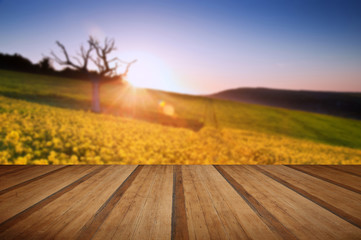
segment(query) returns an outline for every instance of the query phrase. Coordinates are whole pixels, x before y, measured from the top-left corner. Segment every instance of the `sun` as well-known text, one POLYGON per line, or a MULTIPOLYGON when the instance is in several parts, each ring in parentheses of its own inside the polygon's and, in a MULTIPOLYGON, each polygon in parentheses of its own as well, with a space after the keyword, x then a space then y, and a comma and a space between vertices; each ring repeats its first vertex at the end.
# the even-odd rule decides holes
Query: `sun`
POLYGON ((133 51, 121 54, 130 59, 135 57, 138 61, 132 65, 128 73, 127 77, 127 81, 132 85, 136 87, 143 88, 150 88, 176 92, 183 91, 176 76, 174 72, 170 66, 166 62, 156 55, 152 53, 143 51, 133 51))

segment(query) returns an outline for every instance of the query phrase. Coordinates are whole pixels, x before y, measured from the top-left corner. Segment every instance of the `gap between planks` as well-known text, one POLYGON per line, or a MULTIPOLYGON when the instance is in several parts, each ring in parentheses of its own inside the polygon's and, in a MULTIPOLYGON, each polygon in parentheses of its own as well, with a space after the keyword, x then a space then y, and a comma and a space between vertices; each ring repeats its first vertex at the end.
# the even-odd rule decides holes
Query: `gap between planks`
POLYGON ((33 205, 22 211, 10 218, 0 224, 0 232, 2 232, 14 225, 18 222, 26 218, 32 214, 58 198, 59 197, 65 193, 68 192, 80 184, 101 171, 107 167, 103 167, 101 168, 99 167, 70 184, 66 186, 33 205))
MULTIPOLYGON (((188 239, 189 237, 186 212, 182 170, 182 165, 173 166, 173 185, 172 208, 171 233, 171 239, 188 239)), ((296 237, 274 216, 266 209, 251 195, 229 174, 220 166, 213 166, 219 173, 245 201, 258 216, 266 223, 268 227, 283 238, 288 239, 296 239, 296 237)), ((112 210, 115 204, 119 202, 125 192, 130 186, 144 166, 137 166, 132 172, 103 205, 99 209, 95 215, 85 224, 79 233, 78 239, 91 239, 112 210)), ((100 167, 96 169, 35 204, 0 224, 0 232, 13 225, 30 215, 34 212, 53 201, 57 198, 106 168, 107 167, 100 167)), ((357 227, 361 228, 360 220, 352 216, 309 193, 263 169, 255 165, 255 169, 275 181, 283 185, 297 193, 357 227)), ((60 171, 67 167, 57 169, 8 188, 0 191, 0 195, 5 191, 7 192, 18 188, 45 177, 55 172, 60 171)), ((340 184, 334 181, 321 176, 313 176, 328 182, 340 186, 340 184)), ((312 176, 317 174, 308 173, 307 170, 304 171, 291 167, 296 170, 300 171, 312 176)), ((25 168, 11 171, 12 172, 21 171, 25 168)), ((343 187, 347 189, 347 185, 341 184, 343 187)), ((337 168, 332 168, 338 170, 337 168)))
POLYGON ((80 231, 80 233, 77 239, 91 239, 94 235, 115 206, 119 201, 123 195, 130 186, 142 169, 143 167, 142 165, 138 165, 133 171, 115 191, 110 197, 99 209, 93 218, 90 219, 83 227, 80 231))
POLYGON ((309 175, 327 182, 338 186, 354 192, 360 194, 361 194, 361 192, 360 190, 342 183, 335 181, 326 177, 324 177, 309 171, 309 170, 303 168, 299 168, 298 166, 289 165, 285 165, 288 167, 301 172, 309 175))
POLYGON ((182 171, 182 166, 173 166, 173 188, 172 211, 172 231, 171 238, 172 240, 177 239, 189 239, 189 236, 187 220, 185 203, 185 199, 183 182, 182 171))
POLYGON ((215 168, 245 201, 254 211, 271 230, 275 233, 279 235, 284 239, 297 239, 281 222, 266 209, 250 194, 246 190, 229 174, 220 166, 214 165, 215 168))
POLYGON ((321 207, 332 213, 353 225, 359 228, 361 228, 361 220, 356 217, 355 217, 332 205, 326 202, 318 197, 313 195, 302 189, 278 177, 272 173, 257 166, 254 166, 254 168, 266 176, 276 181, 309 200, 315 203, 321 207))
POLYGON ((12 191, 19 188, 27 185, 33 182, 41 179, 46 177, 59 171, 61 171, 71 166, 68 165, 54 170, 41 175, 30 179, 15 185, 7 188, 0 191, 0 196, 10 191, 12 191))

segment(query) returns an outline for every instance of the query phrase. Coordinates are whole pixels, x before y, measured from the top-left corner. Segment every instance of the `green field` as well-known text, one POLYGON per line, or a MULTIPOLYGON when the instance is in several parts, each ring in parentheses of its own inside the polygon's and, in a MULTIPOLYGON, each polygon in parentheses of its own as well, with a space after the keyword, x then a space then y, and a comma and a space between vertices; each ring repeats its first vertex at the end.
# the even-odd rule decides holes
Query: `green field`
POLYGON ((102 108, 106 114, 94 114, 90 112, 91 84, 85 81, 44 76, 0 70, 0 114, 2 122, 0 132, 0 160, 4 163, 67 163, 67 159, 72 159, 73 163, 137 163, 148 164, 161 163, 168 164, 177 163, 200 164, 222 163, 227 164, 246 163, 250 164, 263 163, 299 163, 322 164, 361 163, 361 121, 318 114, 257 105, 210 99, 205 97, 185 95, 145 89, 135 89, 117 84, 107 84, 101 87, 102 108), (171 115, 164 111, 164 105, 172 108, 171 115))

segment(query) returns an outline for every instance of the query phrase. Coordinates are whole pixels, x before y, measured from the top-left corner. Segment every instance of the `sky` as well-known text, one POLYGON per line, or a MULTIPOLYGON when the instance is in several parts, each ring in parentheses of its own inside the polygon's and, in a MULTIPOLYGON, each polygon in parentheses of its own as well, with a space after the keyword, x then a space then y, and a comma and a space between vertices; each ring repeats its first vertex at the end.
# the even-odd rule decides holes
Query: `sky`
POLYGON ((208 94, 231 88, 246 87, 262 87, 286 89, 361 92, 361 1, 335 0, 200 0, 193 1, 180 0, 76 1, 65 0, 57 1, 0 0, 0 52, 9 54, 18 53, 34 62, 38 62, 45 56, 49 56, 52 50, 62 56, 54 41, 58 40, 63 43, 71 54, 75 54, 82 43, 86 43, 90 34, 101 40, 107 37, 115 39, 117 49, 114 55, 125 61, 138 60, 131 68, 127 80, 137 86, 191 94, 208 94))

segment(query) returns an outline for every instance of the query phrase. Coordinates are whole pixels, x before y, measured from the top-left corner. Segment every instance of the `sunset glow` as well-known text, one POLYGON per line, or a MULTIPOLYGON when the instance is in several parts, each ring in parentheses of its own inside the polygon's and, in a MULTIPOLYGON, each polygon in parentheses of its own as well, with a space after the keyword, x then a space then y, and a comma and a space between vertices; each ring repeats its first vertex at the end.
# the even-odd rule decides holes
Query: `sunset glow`
POLYGON ((131 59, 132 57, 136 56, 138 60, 135 64, 132 65, 131 69, 128 74, 126 80, 133 86, 141 88, 162 89, 175 92, 182 92, 182 89, 179 83, 179 79, 177 77, 175 73, 169 65, 162 59, 156 55, 152 53, 144 51, 130 51, 121 54, 123 58, 131 59))
POLYGON ((327 239, 361 239, 361 0, 77 0, 50 1, 46 0, 0 0, 0 239, 220 239, 327 239))
MULTIPOLYGON (((343 1, 331 0, 309 1, 253 1, 249 0, 235 1, 147 1, 143 0, 129 1, 117 1, 100 4, 96 1, 87 1, 86 8, 83 2, 67 0, 55 3, 41 0, 32 2, 23 0, 15 1, 0 1, 0 28, 2 35, 0 39, 0 51, 11 54, 20 53, 34 62, 38 62, 56 48, 55 41, 59 40, 65 44, 71 54, 76 54, 80 44, 84 43, 90 34, 102 40, 106 37, 114 38, 117 48, 113 56, 125 61, 139 60, 131 68, 128 75, 128 81, 135 86, 177 92, 195 94, 208 94, 231 88, 248 87, 258 87, 331 91, 361 91, 361 13, 360 1, 343 1)), ((55 63, 57 69, 63 68, 55 63)))

